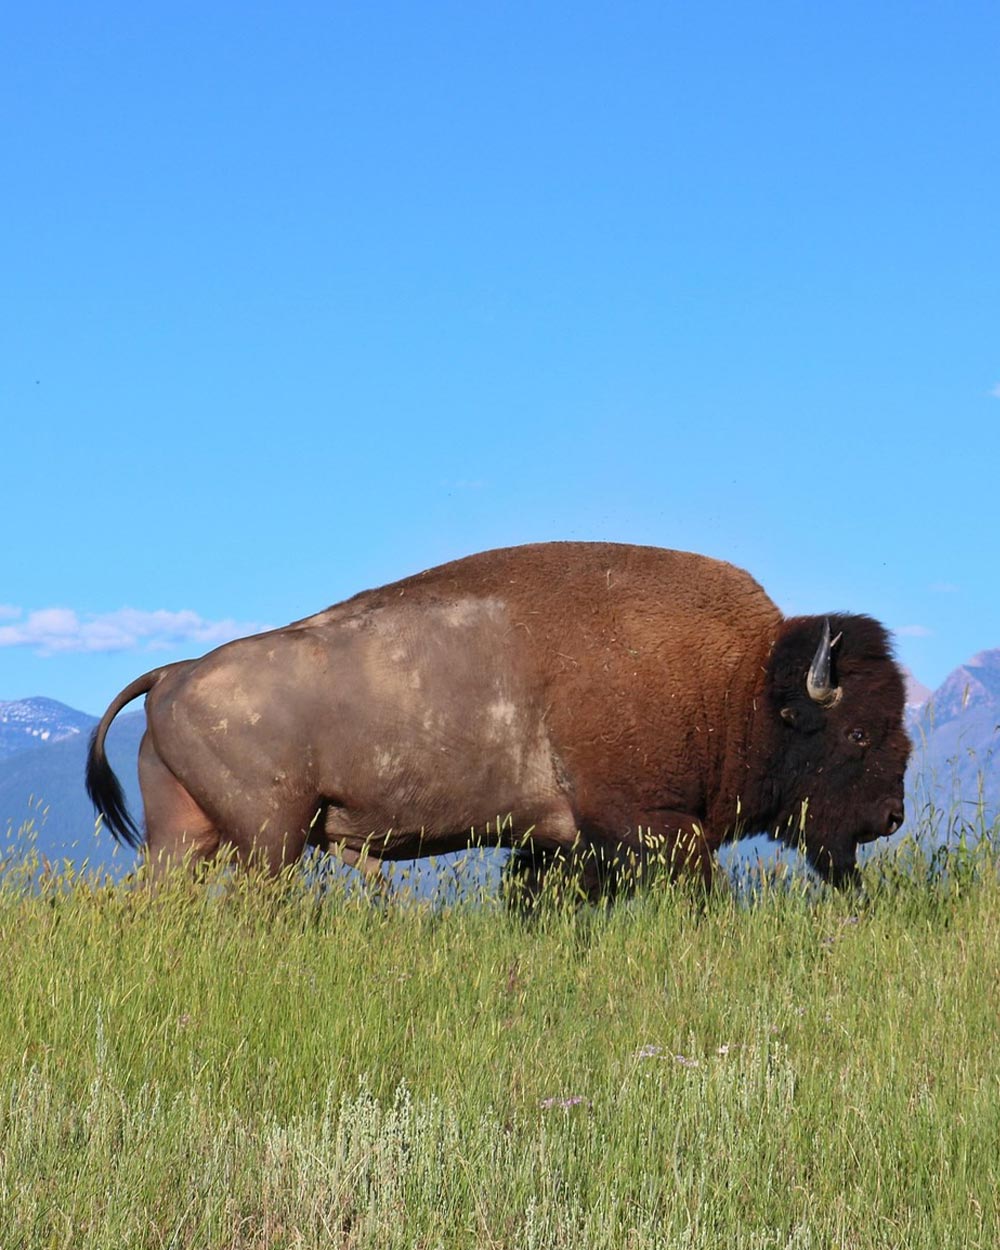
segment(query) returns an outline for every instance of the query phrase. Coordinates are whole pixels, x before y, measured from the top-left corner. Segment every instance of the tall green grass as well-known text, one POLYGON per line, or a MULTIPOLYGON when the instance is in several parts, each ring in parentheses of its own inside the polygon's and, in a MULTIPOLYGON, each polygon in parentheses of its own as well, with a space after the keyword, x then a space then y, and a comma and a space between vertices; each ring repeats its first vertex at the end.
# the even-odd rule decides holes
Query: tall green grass
POLYGON ((662 882, 610 910, 545 903, 527 919, 494 902, 438 907, 320 887, 293 873, 281 883, 175 880, 155 895, 51 870, 40 884, 34 866, 9 864, 0 893, 0 1247, 47 1247, 626 1247, 984 1247, 1000 1244, 1000 881, 989 841, 934 859, 911 844, 868 864, 863 897, 764 881, 750 903, 724 890, 709 898, 662 882))

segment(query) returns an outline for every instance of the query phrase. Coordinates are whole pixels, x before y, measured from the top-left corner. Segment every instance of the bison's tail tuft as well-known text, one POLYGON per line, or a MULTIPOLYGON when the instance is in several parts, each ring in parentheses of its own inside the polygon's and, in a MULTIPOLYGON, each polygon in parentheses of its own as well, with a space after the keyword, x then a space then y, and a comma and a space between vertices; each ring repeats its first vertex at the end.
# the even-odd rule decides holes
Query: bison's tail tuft
POLYGON ((137 849, 142 845, 142 833, 129 813, 122 788, 111 768, 105 752, 105 739, 111 723, 116 715, 128 702, 151 689, 165 670, 159 667, 143 675, 119 693, 110 705, 91 736, 86 768, 86 786, 87 792, 96 809, 117 841, 137 849))
POLYGON ((142 845, 142 835, 129 812, 121 785, 111 768, 104 749, 102 726, 98 725, 92 733, 86 768, 86 790, 95 808, 102 817, 104 824, 118 841, 136 849, 142 845))

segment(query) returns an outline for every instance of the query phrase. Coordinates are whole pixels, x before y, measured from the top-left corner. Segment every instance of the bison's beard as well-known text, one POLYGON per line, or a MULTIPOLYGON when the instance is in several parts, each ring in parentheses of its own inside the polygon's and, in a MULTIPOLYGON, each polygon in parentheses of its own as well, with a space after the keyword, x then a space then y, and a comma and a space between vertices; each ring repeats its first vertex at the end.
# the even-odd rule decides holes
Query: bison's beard
POLYGON ((818 875, 826 882, 839 888, 856 886, 860 879, 857 862, 858 838, 841 834, 828 836, 818 831, 811 820, 804 833, 799 823, 789 820, 782 831, 777 835, 781 841, 799 851, 818 875))
POLYGON ((808 862, 821 877, 830 884, 838 888, 854 887, 860 884, 860 876, 857 863, 857 846, 853 842, 847 847, 838 847, 834 849, 824 846, 811 847, 807 843, 804 849, 808 862))

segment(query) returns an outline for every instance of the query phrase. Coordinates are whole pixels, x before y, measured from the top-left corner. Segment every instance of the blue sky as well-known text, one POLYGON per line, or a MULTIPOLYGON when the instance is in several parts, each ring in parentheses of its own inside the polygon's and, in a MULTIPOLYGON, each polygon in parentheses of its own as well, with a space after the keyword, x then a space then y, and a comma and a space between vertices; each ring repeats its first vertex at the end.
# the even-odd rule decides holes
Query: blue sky
POLYGON ((0 609, 0 700, 44 694, 96 713, 137 673, 261 625, 282 624, 364 588, 477 549, 549 538, 603 538, 699 550, 751 569, 785 611, 867 610, 897 631, 899 656, 930 686, 978 650, 1000 645, 1000 579, 995 575, 1000 447, 1000 11, 992 4, 317 4, 41 3, 7 12, 0 60, 5 186, 0 252, 0 420, 5 508, 0 609))

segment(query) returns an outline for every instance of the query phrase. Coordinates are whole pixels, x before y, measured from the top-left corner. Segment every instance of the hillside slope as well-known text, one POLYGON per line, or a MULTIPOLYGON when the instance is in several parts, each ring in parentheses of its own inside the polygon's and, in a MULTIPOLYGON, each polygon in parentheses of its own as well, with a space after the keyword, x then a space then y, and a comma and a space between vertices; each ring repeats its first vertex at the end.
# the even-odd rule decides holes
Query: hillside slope
MULTIPOLYGON (((29 821, 33 824, 39 850, 51 859, 68 857, 78 862, 86 858, 103 863, 111 856, 114 844, 108 833, 95 836, 95 814, 84 787, 84 771, 91 727, 97 719, 77 714, 91 723, 81 726, 81 732, 27 748, 0 760, 0 833, 8 830, 15 834, 29 821)), ((140 818, 142 810, 136 767, 139 743, 145 728, 145 716, 141 711, 120 715, 112 725, 107 741, 108 757, 123 786, 132 814, 140 818)), ((126 847, 116 852, 115 861, 131 865, 135 855, 126 847)))
POLYGON ((915 747, 908 777, 911 797, 911 816, 935 819, 947 825, 973 821, 981 801, 990 820, 1000 811, 1000 648, 981 652, 952 672, 927 701, 910 712, 908 727, 915 747))

